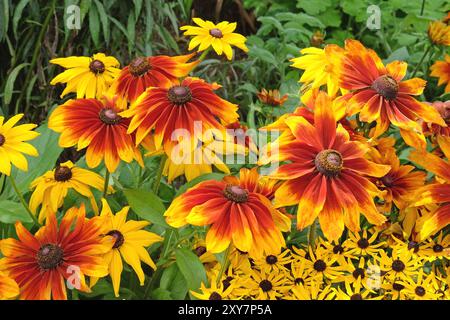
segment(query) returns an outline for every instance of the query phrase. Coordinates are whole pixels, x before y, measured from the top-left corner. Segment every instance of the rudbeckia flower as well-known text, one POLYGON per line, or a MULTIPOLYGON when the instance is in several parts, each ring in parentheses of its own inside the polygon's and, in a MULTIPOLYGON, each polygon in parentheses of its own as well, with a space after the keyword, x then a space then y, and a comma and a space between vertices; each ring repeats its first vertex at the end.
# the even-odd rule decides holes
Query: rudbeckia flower
POLYGON ((91 292, 85 281, 85 276, 96 277, 103 277, 109 273, 101 255, 110 249, 112 242, 109 238, 102 239, 101 234, 102 230, 99 218, 86 219, 84 206, 68 210, 64 216, 59 226, 54 214, 49 215, 45 226, 41 228, 34 236, 18 221, 15 225, 18 240, 10 238, 2 241, 1 250, 4 257, 0 260, 0 264, 18 284, 21 290, 19 298, 27 300, 67 300, 66 281, 79 291, 91 292))
POLYGON ((439 288, 438 282, 434 273, 425 274, 422 268, 418 273, 416 279, 412 278, 413 277, 406 278, 398 283, 404 286, 404 294, 408 296, 409 299, 414 300, 438 300, 439 296, 440 296, 438 292, 439 288))
POLYGON ((0 271, 0 300, 8 300, 16 298, 19 295, 20 291, 18 286, 16 282, 5 274, 0 271))
POLYGON ((273 90, 266 90, 264 87, 257 95, 259 100, 263 103, 267 105, 275 107, 278 106, 282 106, 288 98, 288 96, 286 95, 281 96, 280 91, 275 89, 273 90))
POLYGON ((430 40, 433 44, 438 45, 450 46, 450 26, 440 21, 434 21, 429 24, 428 31, 428 35, 430 40))
POLYGON ((445 123, 436 110, 430 106, 416 100, 413 96, 422 94, 426 81, 419 78, 415 78, 403 81, 407 70, 407 63, 398 61, 394 61, 384 66, 381 60, 374 51, 366 48, 357 40, 347 40, 345 46, 346 51, 339 68, 340 78, 340 87, 353 91, 346 97, 348 101, 347 114, 353 115, 359 112, 360 120, 366 122, 377 122, 373 137, 377 137, 386 131, 391 123, 401 129, 402 136, 412 132, 419 138, 424 140, 420 125, 415 120, 422 119, 427 122, 437 123, 445 127, 445 123))
POLYGON ((15 126, 19 120, 23 118, 23 114, 17 114, 4 123, 4 117, 0 115, 0 173, 2 173, 9 176, 11 172, 11 164, 23 171, 28 171, 28 163, 23 154, 38 157, 38 152, 35 147, 25 141, 31 140, 39 136, 39 132, 31 131, 38 125, 32 124, 24 124, 15 126))
POLYGON ((339 90, 337 68, 339 60, 343 57, 344 50, 338 46, 333 44, 329 44, 323 49, 312 47, 302 49, 300 52, 303 56, 289 60, 294 63, 291 66, 298 69, 305 70, 302 75, 299 81, 305 85, 308 91, 319 88, 322 86, 326 85, 328 95, 334 97, 339 90))
POLYGON ((293 295, 286 298, 292 300, 333 300, 336 295, 331 285, 323 286, 321 282, 316 282, 312 281, 309 285, 300 284, 292 288, 293 295))
POLYGON ((163 143, 165 147, 171 144, 172 135, 176 129, 182 129, 187 130, 191 137, 194 137, 194 127, 200 122, 200 131, 204 132, 210 129, 219 129, 224 130, 224 125, 237 121, 238 117, 237 111, 238 106, 218 97, 213 91, 219 88, 220 86, 209 84, 200 79, 187 77, 182 81, 159 87, 150 87, 132 104, 129 110, 124 111, 119 115, 131 119, 127 133, 136 133, 136 144, 140 143, 143 139, 153 131, 155 148, 160 149, 163 143))
POLYGON ((57 58, 50 60, 50 63, 59 65, 67 69, 51 80, 50 84, 53 85, 60 83, 67 83, 66 87, 62 93, 61 98, 67 94, 72 92, 76 92, 78 98, 94 98, 101 99, 120 72, 119 68, 120 64, 117 59, 111 56, 107 56, 102 53, 97 53, 91 57, 75 56, 64 58, 57 58))
MULTIPOLYGON (((71 161, 67 161, 58 165, 55 169, 48 171, 43 175, 37 178, 31 183, 30 187, 33 192, 30 199, 29 206, 32 213, 36 214, 38 208, 41 204, 39 215, 39 221, 41 224, 50 213, 55 213, 63 204, 64 199, 70 189, 74 189, 75 191, 89 199, 94 212, 98 214, 98 207, 91 189, 103 190, 104 186, 104 179, 98 174, 88 170, 77 167, 71 161)), ((108 191, 112 191, 111 186, 108 191)))
MULTIPOLYGON (((440 204, 440 206, 432 216, 424 221, 420 234, 422 239, 424 239, 450 224, 450 164, 446 161, 433 154, 428 153, 424 153, 417 151, 413 151, 410 155, 410 159, 427 170, 431 172, 444 181, 444 183, 435 182, 417 190, 418 201, 414 204, 417 206, 434 203, 435 204, 440 204)), ((439 140, 439 145, 444 154, 447 159, 450 159, 450 144, 444 140, 439 140)))
POLYGON ((437 77, 438 79, 438 86, 445 84, 446 84, 445 91, 443 92, 447 93, 450 92, 450 55, 446 54, 445 57, 445 61, 436 61, 430 68, 431 71, 430 76, 433 77, 437 77))
POLYGON ((159 235, 142 229, 151 223, 147 221, 137 221, 131 220, 127 221, 129 207, 124 207, 114 215, 105 199, 102 199, 102 210, 100 217, 104 226, 104 234, 113 238, 114 242, 112 249, 107 252, 104 257, 108 267, 109 273, 111 277, 115 296, 118 297, 119 293, 123 264, 122 259, 133 268, 138 277, 141 286, 144 286, 145 276, 141 265, 141 261, 156 270, 156 266, 152 260, 146 248, 155 243, 164 240, 159 235))
POLYGON ((377 241, 378 236, 378 232, 374 231, 372 235, 368 236, 366 228, 362 233, 354 233, 350 232, 347 239, 344 242, 344 246, 349 249, 349 253, 358 256, 358 257, 363 256, 369 256, 374 257, 378 255, 383 249, 379 247, 385 246, 385 242, 381 241, 377 241))
POLYGON ((88 166, 92 168, 97 167, 104 159, 105 165, 109 172, 114 172, 119 164, 120 160, 130 163, 134 158, 143 167, 142 157, 140 152, 136 146, 132 135, 128 134, 129 119, 124 118, 119 115, 120 110, 115 103, 115 99, 106 98, 103 102, 95 99, 82 99, 70 100, 55 109, 50 116, 48 125, 50 129, 60 133, 59 145, 66 148, 76 146, 78 150, 86 148, 86 162, 88 166))
POLYGON ((194 23, 199 26, 182 26, 179 30, 185 30, 183 35, 188 36, 194 36, 190 41, 188 50, 192 50, 198 46, 198 52, 203 51, 212 46, 215 52, 219 55, 225 54, 228 60, 232 60, 233 52, 231 46, 235 46, 248 53, 248 49, 245 44, 246 38, 240 34, 232 32, 236 29, 237 24, 225 21, 215 24, 210 21, 205 21, 199 18, 193 18, 194 23))
POLYGON ((256 185, 248 180, 249 175, 242 175, 239 180, 233 178, 220 181, 204 181, 191 188, 174 200, 164 215, 168 224, 176 228, 180 228, 189 223, 198 226, 211 226, 206 236, 206 242, 207 250, 216 253, 222 252, 231 244, 241 251, 248 252, 253 257, 261 257, 264 253, 273 254, 278 254, 285 243, 284 239, 280 230, 277 226, 275 219, 280 213, 274 209, 269 199, 251 187, 256 185))
POLYGON ((373 201, 373 196, 381 195, 376 186, 367 178, 372 177, 381 177, 389 171, 390 167, 385 165, 379 165, 367 160, 365 156, 368 146, 356 141, 351 141, 348 132, 339 124, 336 128, 336 119, 331 105, 331 100, 325 93, 321 93, 316 100, 314 115, 314 126, 301 116, 287 118, 286 122, 295 139, 281 143, 277 154, 272 155, 280 161, 290 161, 291 163, 281 165, 270 177, 284 181, 275 193, 275 203, 277 207, 298 205, 297 216, 297 226, 300 230, 312 224, 318 218, 325 236, 330 240, 336 240, 341 236, 345 225, 352 231, 357 232, 360 228, 360 213, 364 214, 370 223, 377 225, 384 223, 386 218, 378 212, 373 201))
POLYGON ((345 291, 340 288, 334 289, 336 292, 336 300, 379 300, 383 299, 383 295, 377 297, 374 291, 367 289, 362 286, 360 282, 357 282, 352 285, 348 282, 345 282, 345 291))
POLYGON ((380 263, 380 268, 385 274, 385 279, 392 281, 402 280, 410 278, 415 276, 418 274, 418 270, 421 266, 418 259, 413 256, 411 252, 402 250, 400 252, 398 249, 394 248, 390 257, 385 251, 381 251, 379 256, 376 257, 376 261, 380 263))
POLYGON ((292 288, 290 276, 288 273, 277 271, 267 272, 264 270, 257 270, 253 269, 249 275, 248 280, 245 284, 245 289, 243 290, 248 290, 248 294, 253 298, 257 300, 276 300, 285 296, 292 288))
POLYGON ((208 287, 202 282, 199 289, 200 293, 190 290, 191 294, 195 297, 200 300, 231 300, 232 296, 231 295, 234 289, 234 284, 230 284, 227 286, 224 285, 224 281, 220 281, 218 285, 215 277, 212 277, 210 281, 210 287, 208 287))
POLYGON ((179 78, 185 77, 200 61, 186 63, 194 54, 188 55, 171 57, 162 55, 161 56, 139 57, 132 60, 129 65, 123 68, 113 85, 114 92, 121 100, 133 102, 149 87, 157 87, 165 85, 169 85, 174 82, 179 78))

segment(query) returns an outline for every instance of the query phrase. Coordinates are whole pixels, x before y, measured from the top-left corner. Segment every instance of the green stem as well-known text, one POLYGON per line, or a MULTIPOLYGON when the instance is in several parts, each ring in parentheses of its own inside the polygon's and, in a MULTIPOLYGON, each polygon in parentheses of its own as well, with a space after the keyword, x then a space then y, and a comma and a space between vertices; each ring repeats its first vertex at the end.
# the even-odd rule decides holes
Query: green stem
POLYGON ((103 194, 103 198, 106 198, 109 184, 110 172, 106 169, 105 179, 104 183, 103 194))
POLYGON ((419 68, 422 64, 423 61, 430 50, 432 46, 433 45, 429 45, 424 53, 421 58, 419 62, 416 66, 411 76, 411 78, 414 78, 419 68))
POLYGON ((231 250, 231 243, 225 251, 221 265, 221 268, 217 277, 216 281, 216 285, 218 286, 226 269, 227 269, 229 262, 229 254, 231 250))
POLYGON ((311 225, 309 228, 308 237, 308 241, 309 245, 313 250, 314 252, 315 248, 316 232, 316 224, 317 218, 311 225))
POLYGON ((31 211, 28 206, 23 196, 19 190, 13 177, 10 175, 9 177, 11 184, 24 208, 25 208, 27 212, 33 221, 34 223, 35 226, 36 224, 39 228, 41 226, 36 217, 31 211))
POLYGON ((420 14, 420 16, 422 16, 424 12, 425 4, 426 0, 422 0, 422 4, 420 14))
POLYGON ((160 163, 157 174, 155 178, 152 190, 156 196, 158 193, 160 185, 163 172, 166 160, 167 160, 167 156, 165 154, 161 156, 161 158, 160 163))
POLYGON ((206 50, 205 49, 201 55, 198 60, 200 61, 200 62, 204 60, 209 52, 210 52, 211 48, 212 47, 208 47, 206 50))

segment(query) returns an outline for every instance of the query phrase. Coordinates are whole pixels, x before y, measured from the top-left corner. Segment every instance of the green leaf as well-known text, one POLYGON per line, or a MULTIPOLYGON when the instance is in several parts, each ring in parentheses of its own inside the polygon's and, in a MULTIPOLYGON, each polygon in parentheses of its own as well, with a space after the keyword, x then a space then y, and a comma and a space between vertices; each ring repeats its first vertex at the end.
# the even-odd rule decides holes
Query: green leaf
POLYGON ((199 288, 202 282, 207 285, 206 273, 203 265, 197 256, 193 252, 188 249, 184 248, 178 248, 175 253, 176 259, 176 263, 184 277, 190 290, 195 290, 199 288))
POLYGON ((95 6, 91 6, 90 10, 89 11, 89 28, 93 42, 94 42, 95 47, 99 47, 100 39, 99 41, 100 25, 98 13, 98 12, 95 6))
POLYGON ((251 46, 248 54, 249 56, 257 58, 269 64, 276 65, 278 65, 278 62, 274 55, 269 51, 263 48, 253 46, 252 48, 251 46))
POLYGON ((154 290, 151 295, 153 299, 158 300, 173 300, 171 296, 171 295, 170 291, 160 288, 158 288, 154 290))
POLYGON ((166 209, 161 200, 161 199, 152 192, 147 190, 131 189, 124 189, 123 191, 125 195, 130 206, 137 215, 141 218, 163 227, 168 227, 163 216, 166 209))
POLYGON ((203 181, 211 180, 215 180, 219 181, 222 180, 225 175, 226 174, 220 173, 208 173, 195 178, 187 183, 180 187, 176 194, 176 196, 177 196, 183 193, 188 189, 203 181))
POLYGON ((108 15, 107 15, 102 3, 100 1, 96 0, 95 1, 95 3, 97 7, 100 18, 102 25, 103 33, 105 40, 107 46, 109 43, 110 38, 109 25, 108 15))
POLYGON ((135 46, 135 36, 136 24, 136 20, 133 12, 132 11, 129 15, 127 25, 128 40, 129 52, 133 51, 132 50, 135 46))
POLYGON ((330 7, 332 4, 331 0, 297 0, 297 8, 301 8, 301 9, 305 10, 305 12, 311 15, 316 15, 319 13, 326 11, 328 7, 330 7))
POLYGON ((406 61, 409 57, 410 56, 408 51, 406 47, 402 47, 392 52, 392 53, 388 58, 384 60, 385 65, 386 64, 396 60, 401 61, 406 61))
POLYGON ((9 23, 9 0, 0 0, 0 18, 1 16, 0 23, 0 41, 2 41, 7 35, 9 23))
POLYGON ((188 291, 187 283, 183 275, 180 271, 176 263, 174 263, 164 270, 160 282, 160 288, 165 290, 170 291, 170 295, 172 299, 179 300, 184 299, 188 291))
POLYGON ((13 20, 13 32, 16 39, 17 39, 17 30, 19 21, 22 16, 22 13, 27 4, 31 1, 29 0, 21 0, 17 5, 14 11, 13 20))
POLYGON ((5 105, 9 105, 11 101, 13 92, 14 84, 17 77, 20 71, 21 70, 25 67, 31 64, 27 63, 22 63, 14 68, 11 73, 10 73, 6 82, 4 93, 4 103, 5 105))
POLYGON ((28 214, 26 210, 21 203, 9 200, 0 200, 0 222, 8 224, 12 224, 18 221, 28 223, 33 222, 31 218, 28 214))

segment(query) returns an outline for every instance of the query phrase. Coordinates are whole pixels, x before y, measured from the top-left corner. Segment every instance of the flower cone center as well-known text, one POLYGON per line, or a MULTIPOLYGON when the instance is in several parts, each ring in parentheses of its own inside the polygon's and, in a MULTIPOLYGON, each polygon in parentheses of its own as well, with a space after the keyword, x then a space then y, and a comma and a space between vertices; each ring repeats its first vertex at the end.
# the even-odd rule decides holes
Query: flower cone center
POLYGON ((209 32, 212 37, 218 38, 222 38, 223 36, 223 35, 222 31, 218 28, 214 28, 209 31, 209 32))
POLYGON ((133 59, 129 65, 129 69, 131 74, 136 77, 144 75, 149 69, 150 71, 151 66, 146 57, 138 57, 134 59, 133 59))
POLYGON ((96 74, 100 74, 104 72, 105 70, 105 66, 103 62, 99 60, 94 60, 90 63, 89 68, 92 72, 96 74))
POLYGON ((3 146, 6 140, 4 135, 0 134, 0 146, 3 146))
POLYGON ((106 124, 111 125, 118 124, 122 119, 122 117, 117 114, 117 112, 112 109, 106 108, 105 108, 101 110, 99 116, 102 122, 106 124))
POLYGON ((72 177, 72 172, 70 168, 66 166, 57 166, 54 173, 54 177, 56 181, 61 182, 67 181, 71 179, 72 177))
POLYGON ((122 246, 124 242, 124 238, 123 234, 119 231, 117 230, 113 230, 107 233, 108 236, 112 236, 115 241, 113 248, 116 249, 122 246))
POLYGON ((192 96, 191 92, 189 88, 185 86, 174 86, 168 90, 168 99, 173 103, 177 105, 182 105, 192 100, 192 96))
POLYGON ((224 194, 226 198, 234 202, 241 203, 246 202, 248 199, 248 191, 238 186, 232 185, 227 185, 224 191, 224 194))
POLYGON ((41 269, 46 270, 54 269, 60 265, 63 261, 64 252, 63 252, 62 248, 56 245, 52 244, 44 244, 39 250, 37 254, 37 263, 41 269))
POLYGON ((264 292, 268 292, 268 291, 272 290, 273 286, 271 282, 268 280, 262 280, 259 285, 259 286, 264 292))
POLYGON ((388 100, 392 100, 396 98, 398 93, 398 86, 399 88, 397 81, 391 77, 387 75, 384 75, 379 77, 373 82, 372 87, 375 91, 386 99, 388 100))
POLYGON ((320 151, 317 155, 314 162, 317 170, 321 173, 328 177, 333 177, 338 176, 343 166, 343 160, 342 156, 338 151, 330 149, 320 151))

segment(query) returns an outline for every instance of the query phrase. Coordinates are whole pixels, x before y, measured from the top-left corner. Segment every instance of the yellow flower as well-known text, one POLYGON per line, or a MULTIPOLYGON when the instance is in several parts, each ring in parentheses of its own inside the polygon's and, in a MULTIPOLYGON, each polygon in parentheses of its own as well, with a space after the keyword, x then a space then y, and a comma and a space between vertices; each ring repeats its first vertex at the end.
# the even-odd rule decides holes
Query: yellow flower
POLYGON ((364 229, 362 235, 359 233, 355 233, 349 232, 348 239, 344 241, 344 245, 349 249, 349 253, 359 256, 372 256, 372 257, 376 256, 384 249, 379 248, 384 245, 384 242, 379 242, 375 243, 378 236, 378 232, 374 231, 372 235, 368 237, 366 228, 364 229))
POLYGON ((445 84, 446 84, 445 90, 445 94, 446 93, 450 92, 450 55, 446 54, 445 59, 445 61, 436 61, 430 68, 431 72, 430 76, 433 77, 437 77, 438 79, 438 86, 445 84))
POLYGON ((275 254, 265 255, 258 259, 254 260, 254 268, 260 270, 264 269, 267 272, 272 272, 273 270, 287 272, 292 260, 289 250, 285 250, 279 254, 275 254))
MULTIPOLYGON (((33 191, 29 204, 31 212, 36 214, 38 207, 41 205, 39 216, 39 222, 43 222, 49 213, 55 213, 63 204, 64 199, 70 189, 74 189, 75 191, 89 199, 95 213, 98 214, 98 207, 95 200, 94 195, 91 190, 91 187, 101 191, 104 187, 104 179, 98 174, 88 170, 77 167, 70 161, 59 164, 55 169, 48 171, 43 175, 35 179, 30 186, 33 191)), ((110 186, 109 191, 112 192, 113 190, 110 186)))
POLYGON ((341 266, 337 266, 337 261, 335 257, 331 257, 323 251, 319 250, 313 251, 311 247, 309 247, 309 254, 307 258, 308 267, 310 276, 315 278, 321 281, 329 280, 332 282, 336 282, 341 274, 342 268, 341 266))
POLYGON ((392 281, 400 279, 406 279, 413 276, 417 275, 418 269, 420 265, 418 259, 414 257, 410 251, 403 250, 399 250, 394 247, 392 253, 390 257, 383 251, 381 251, 380 256, 375 257, 376 260, 379 260, 380 265, 380 269, 385 272, 385 279, 392 281))
POLYGON ((450 26, 449 26, 444 23, 440 21, 434 21, 430 23, 428 30, 428 35, 432 43, 436 45, 441 45, 450 46, 450 26))
POLYGON ((423 269, 418 273, 416 281, 410 277, 403 279, 405 280, 399 283, 404 286, 404 292, 410 299, 415 300, 437 300, 441 294, 438 293, 439 287, 436 277, 433 273, 425 275, 423 269))
POLYGON ((67 83, 66 87, 62 93, 61 98, 67 94, 73 92, 77 92, 77 98, 94 98, 101 99, 120 72, 119 68, 120 64, 117 59, 111 56, 107 56, 102 53, 98 53, 90 57, 78 56, 74 56, 63 58, 57 58, 50 60, 50 63, 59 65, 67 69, 51 80, 50 84, 53 85, 60 83, 67 83))
POLYGON ((271 272, 266 272, 263 270, 258 271, 254 269, 250 272, 249 277, 249 281, 245 283, 245 286, 248 291, 249 295, 253 298, 257 300, 274 300, 285 297, 285 296, 292 287, 292 280, 289 274, 284 272, 280 272, 275 270, 271 272))
POLYGON ((16 298, 19 295, 20 291, 18 286, 16 282, 5 274, 0 271, 0 300, 8 300, 16 298))
POLYGON ((156 234, 142 229, 150 224, 150 222, 144 221, 136 221, 132 220, 126 221, 129 208, 128 206, 123 208, 114 215, 105 199, 102 199, 102 210, 100 216, 104 218, 105 230, 107 236, 112 236, 115 240, 113 247, 105 256, 105 260, 109 267, 109 272, 112 280, 115 296, 118 297, 123 267, 122 259, 133 268, 138 277, 141 286, 144 285, 145 276, 141 265, 141 261, 156 270, 156 266, 145 247, 148 247, 155 243, 163 240, 163 238, 156 234))
POLYGON ((39 134, 38 132, 32 131, 36 126, 35 124, 24 124, 13 127, 23 116, 23 114, 17 114, 4 123, 4 117, 0 115, 0 173, 2 173, 9 176, 11 171, 11 163, 21 170, 26 171, 28 170, 28 163, 23 154, 26 154, 32 156, 38 156, 38 153, 34 146, 25 142, 36 138, 39 134))
POLYGON ((210 282, 210 286, 207 287, 202 281, 200 289, 201 293, 196 292, 191 290, 191 294, 198 299, 203 300, 231 300, 232 296, 231 295, 234 289, 234 281, 220 281, 217 285, 217 273, 215 276, 211 277, 210 282))
POLYGON ((188 50, 192 50, 198 46, 198 51, 203 51, 212 46, 215 52, 219 55, 225 54, 228 60, 231 60, 233 54, 231 46, 235 46, 248 53, 248 47, 245 45, 246 39, 243 35, 233 32, 236 28, 237 24, 224 21, 217 24, 217 25, 210 21, 205 21, 199 18, 193 18, 194 23, 199 26, 182 26, 179 30, 185 30, 184 35, 187 36, 194 36, 190 41, 188 50))
POLYGON ((345 282, 345 291, 341 290, 341 288, 335 289, 336 293, 336 300, 381 300, 384 296, 380 296, 374 297, 371 295, 372 291, 368 290, 363 287, 362 286, 360 282, 355 282, 352 287, 349 282, 345 282))
POLYGON ((328 285, 322 288, 321 282, 311 282, 311 285, 306 285, 300 284, 292 289, 293 296, 285 297, 290 300, 331 300, 336 296, 330 285, 328 285))

